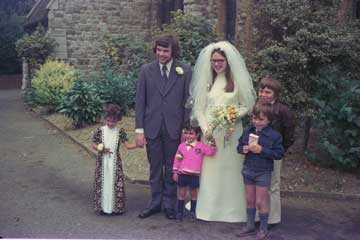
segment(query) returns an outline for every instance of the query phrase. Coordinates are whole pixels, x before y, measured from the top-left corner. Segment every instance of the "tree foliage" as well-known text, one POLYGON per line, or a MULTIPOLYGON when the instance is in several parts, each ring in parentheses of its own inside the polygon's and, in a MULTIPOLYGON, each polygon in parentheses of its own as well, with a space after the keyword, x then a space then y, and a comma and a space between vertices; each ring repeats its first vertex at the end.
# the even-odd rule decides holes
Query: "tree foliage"
POLYGON ((32 34, 26 34, 20 39, 16 43, 16 49, 19 56, 26 58, 30 66, 30 69, 34 69, 38 68, 42 64, 44 64, 47 58, 51 56, 51 54, 56 46, 56 41, 48 36, 44 28, 40 24, 32 34))
POLYGON ((283 86, 283 97, 296 110, 303 115, 317 117, 316 126, 321 128, 321 139, 320 146, 327 152, 335 165, 348 169, 354 167, 359 168, 358 153, 360 142, 357 136, 359 132, 358 89, 356 85, 360 77, 359 71, 360 67, 360 21, 355 19, 350 23, 340 26, 336 19, 338 8, 338 1, 322 0, 311 1, 307 0, 259 0, 256 4, 256 50, 252 60, 256 69, 255 75, 259 77, 269 74, 281 81, 283 86))
POLYGON ((328 155, 326 164, 335 167, 352 171, 360 170, 360 96, 360 85, 354 85, 348 80, 346 76, 342 76, 340 71, 334 66, 329 66, 321 72, 322 81, 317 84, 322 89, 326 89, 326 92, 315 97, 314 101, 319 110, 316 115, 316 127, 322 130, 319 133, 320 141, 319 145, 322 149, 328 155))
POLYGON ((261 76, 269 74, 280 80, 284 87, 284 96, 287 102, 291 104, 294 108, 307 115, 313 114, 316 109, 313 98, 319 90, 317 82, 321 81, 319 73, 324 66, 335 63, 342 72, 346 75, 351 72, 354 72, 359 65, 359 55, 360 51, 358 25, 338 26, 335 17, 338 6, 331 1, 289 0, 285 1, 281 0, 261 0, 257 2, 256 20, 256 29, 257 47, 253 60, 257 67, 256 75, 261 76))
POLYGON ((181 60, 193 66, 195 64, 197 57, 202 49, 207 45, 212 42, 216 41, 218 37, 214 30, 213 26, 213 22, 203 17, 195 16, 188 14, 184 13, 180 10, 172 12, 172 20, 169 24, 165 24, 159 29, 155 30, 153 34, 154 38, 161 34, 167 33, 174 34, 178 37, 181 45, 182 53, 181 60))
MULTIPOLYGON (((115 103, 121 106, 125 112, 129 107, 133 107, 135 102, 136 87, 136 83, 141 66, 145 63, 149 62, 155 58, 152 52, 153 41, 146 41, 143 37, 131 34, 120 35, 115 37, 108 35, 105 36, 102 44, 105 55, 100 73, 96 78, 96 85, 104 102, 109 103, 115 103)), ((216 41, 216 35, 213 30, 211 23, 204 18, 184 14, 180 11, 172 13, 173 18, 171 23, 165 25, 153 32, 153 39, 164 33, 168 33, 175 34, 179 39, 182 50, 182 56, 180 60, 192 64, 194 64, 201 49, 211 42, 216 41)))
POLYGON ((1 0, 0 3, 0 60, 0 74, 12 74, 21 72, 21 60, 16 53, 15 44, 16 41, 23 36, 24 32, 23 26, 25 22, 25 16, 30 10, 34 2, 33 0, 25 0, 20 1, 8 0, 1 0))

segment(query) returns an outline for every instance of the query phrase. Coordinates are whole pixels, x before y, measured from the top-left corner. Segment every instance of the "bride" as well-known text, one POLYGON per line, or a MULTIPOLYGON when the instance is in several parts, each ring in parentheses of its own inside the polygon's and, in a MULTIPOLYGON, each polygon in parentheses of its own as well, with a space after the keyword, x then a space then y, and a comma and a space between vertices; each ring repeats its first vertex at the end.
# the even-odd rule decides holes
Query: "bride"
POLYGON ((243 162, 243 156, 237 153, 236 149, 239 137, 241 136, 243 129, 241 119, 244 116, 250 111, 255 101, 255 93, 250 76, 246 68, 244 60, 235 47, 225 40, 217 43, 211 43, 202 50, 195 65, 193 77, 190 87, 190 92, 192 101, 192 120, 200 126, 205 136, 212 135, 215 139, 218 149, 217 154, 213 157, 205 157, 202 167, 196 212, 197 218, 208 221, 237 222, 246 222, 246 206, 244 185, 241 173, 243 162), (229 105, 237 105, 240 110, 237 116, 237 122, 233 131, 216 129, 213 132, 210 128, 212 120, 212 113, 215 108, 223 107, 229 105), (226 145, 224 142, 225 136, 227 136, 226 145))

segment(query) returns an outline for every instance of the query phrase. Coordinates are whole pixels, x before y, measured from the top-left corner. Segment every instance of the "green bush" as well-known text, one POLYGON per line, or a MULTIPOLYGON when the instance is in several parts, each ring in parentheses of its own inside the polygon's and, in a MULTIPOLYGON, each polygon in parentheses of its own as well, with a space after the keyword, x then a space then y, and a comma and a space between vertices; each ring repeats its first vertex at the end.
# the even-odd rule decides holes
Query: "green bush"
POLYGON ((329 155, 332 165, 342 169, 353 171, 360 170, 360 91, 360 86, 354 86, 346 90, 336 89, 337 94, 333 95, 330 101, 317 100, 316 102, 319 107, 319 111, 317 115, 318 125, 321 130, 320 135, 320 145, 325 152, 329 155))
POLYGON ((38 101, 36 96, 35 89, 31 87, 27 88, 26 88, 22 91, 22 95, 25 105, 29 107, 33 107, 36 106, 38 101))
POLYGON ((284 0, 261 0, 256 2, 255 13, 255 25, 257 30, 255 36, 257 48, 254 52, 252 61, 256 67, 255 72, 255 78, 269 74, 281 81, 283 85, 283 95, 285 99, 292 107, 307 116, 312 116, 316 108, 313 102, 313 98, 320 91, 327 91, 327 89, 318 89, 317 84, 320 80, 319 74, 324 67, 330 64, 336 64, 339 70, 355 79, 359 68, 359 63, 358 59, 360 54, 359 33, 359 21, 354 20, 354 24, 349 24, 345 26, 339 26, 335 18, 338 8, 337 1, 284 0))
POLYGON ((106 103, 112 103, 117 104, 121 107, 124 114, 128 111, 129 107, 134 107, 136 91, 136 83, 141 66, 151 60, 151 53, 149 44, 144 41, 141 37, 129 34, 130 35, 123 35, 119 37, 112 37, 108 35, 104 38, 103 48, 105 55, 100 71, 95 78, 94 82, 101 98, 106 103))
POLYGON ((80 128, 87 124, 93 124, 97 122, 101 118, 102 114, 102 110, 103 102, 97 92, 97 90, 94 84, 88 81, 80 80, 75 81, 74 85, 70 91, 64 96, 58 109, 57 110, 73 120, 73 124, 76 128, 80 128))
POLYGON ((71 88, 76 78, 76 73, 75 69, 71 66, 61 61, 49 60, 44 64, 36 71, 32 80, 32 85, 35 90, 37 100, 40 105, 48 105, 56 107, 58 106, 62 98, 71 88))
MULTIPOLYGON (((136 83, 141 66, 142 65, 152 60, 153 56, 152 51, 152 42, 145 41, 142 37, 129 34, 118 37, 113 37, 109 35, 104 37, 103 49, 105 53, 105 57, 103 60, 102 69, 96 78, 96 84, 102 100, 107 103, 115 103, 121 106, 125 113, 129 107, 134 107, 136 91, 136 83)), ((211 42, 216 41, 216 36, 213 30, 211 23, 204 18, 186 15, 181 12, 175 12, 173 15, 173 22, 164 26, 153 33, 153 38, 165 33, 171 33, 178 36, 182 49, 182 61, 194 64, 201 49, 211 42)))
POLYGON ((101 73, 101 77, 94 81, 96 87, 100 97, 106 104, 111 103, 117 104, 121 107, 124 114, 127 112, 129 107, 134 107, 135 103, 136 89, 136 83, 137 77, 131 74, 125 76, 124 74, 116 72, 111 68, 111 65, 104 65, 101 73))
POLYGON ((172 13, 172 22, 168 24, 164 24, 160 29, 156 30, 153 34, 155 39, 158 35, 166 33, 175 34, 178 38, 180 42, 181 46, 182 54, 181 60, 193 66, 201 50, 207 45, 212 42, 216 42, 218 37, 214 30, 212 22, 203 17, 195 16, 189 14, 185 14, 179 10, 172 13))
POLYGON ((53 50, 56 46, 56 41, 48 36, 45 30, 42 26, 38 26, 36 30, 31 34, 26 34, 20 39, 16 43, 16 50, 19 57, 25 57, 28 62, 30 66, 30 69, 37 69, 40 65, 45 63, 46 59, 50 56, 53 50))
POLYGON ((322 71, 328 66, 336 67, 339 76, 346 76, 348 80, 353 81, 359 78, 360 34, 359 29, 360 21, 356 19, 345 25, 341 25, 336 21, 339 7, 339 1, 281 0, 260 0, 255 2, 254 15, 256 48, 250 60, 254 79, 267 75, 271 76, 280 80, 283 86, 282 93, 283 100, 290 104, 291 108, 297 111, 298 115, 304 120, 304 149, 306 149, 311 125, 311 120, 316 113, 318 107, 315 103, 315 97, 322 102, 331 85, 320 83, 324 80, 322 71))
POLYGON ((103 49, 105 53, 105 57, 103 60, 104 66, 111 66, 113 71, 121 73, 125 75, 132 74, 137 78, 137 73, 140 69, 141 65, 145 63, 150 61, 151 57, 151 50, 149 44, 145 42, 143 38, 138 35, 130 34, 125 34, 118 37, 111 37, 110 35, 106 35, 103 40, 103 49))

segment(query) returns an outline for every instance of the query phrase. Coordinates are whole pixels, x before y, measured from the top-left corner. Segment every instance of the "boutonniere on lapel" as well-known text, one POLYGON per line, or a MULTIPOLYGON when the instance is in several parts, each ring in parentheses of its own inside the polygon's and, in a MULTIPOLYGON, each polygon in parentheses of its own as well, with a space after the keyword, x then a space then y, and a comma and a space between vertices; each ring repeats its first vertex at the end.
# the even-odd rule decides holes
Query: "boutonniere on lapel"
POLYGON ((200 154, 201 153, 201 149, 200 148, 196 148, 195 151, 196 154, 200 154))
POLYGON ((182 67, 176 67, 175 70, 178 75, 183 75, 184 73, 184 71, 182 67))

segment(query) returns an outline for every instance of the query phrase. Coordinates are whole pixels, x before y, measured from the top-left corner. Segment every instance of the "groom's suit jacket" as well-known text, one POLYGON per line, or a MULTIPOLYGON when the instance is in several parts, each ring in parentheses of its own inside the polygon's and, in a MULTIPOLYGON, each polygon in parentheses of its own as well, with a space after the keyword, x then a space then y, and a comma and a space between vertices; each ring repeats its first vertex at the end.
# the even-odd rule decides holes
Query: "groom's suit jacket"
POLYGON ((143 65, 141 69, 139 80, 137 85, 136 106, 136 128, 143 128, 146 138, 153 139, 157 137, 161 128, 163 122, 164 122, 169 136, 173 139, 179 139, 181 135, 182 126, 185 120, 188 119, 190 110, 184 107, 189 95, 189 85, 191 78, 191 71, 190 66, 184 64, 174 59, 171 67, 167 81, 165 81, 161 74, 159 63, 158 61, 143 65), (178 67, 179 72, 175 71, 178 67), (180 69, 184 72, 182 74, 180 69))

